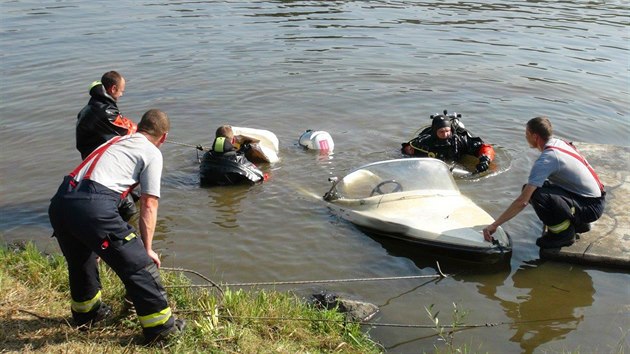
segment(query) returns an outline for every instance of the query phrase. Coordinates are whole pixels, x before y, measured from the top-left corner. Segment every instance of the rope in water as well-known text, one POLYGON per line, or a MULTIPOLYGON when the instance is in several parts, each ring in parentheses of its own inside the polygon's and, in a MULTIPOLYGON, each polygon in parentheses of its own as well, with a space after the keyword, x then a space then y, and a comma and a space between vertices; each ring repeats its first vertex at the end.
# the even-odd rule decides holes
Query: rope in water
MULTIPOLYGON (((408 279, 433 278, 443 278, 447 275, 420 275, 416 276, 405 276, 389 277, 367 278, 336 279, 312 280, 281 281, 258 282, 240 283, 224 283, 223 286, 232 287, 248 287, 262 285, 279 285, 302 284, 331 283, 356 282, 369 281, 403 280, 408 279)), ((209 287, 219 287, 213 283, 211 284, 203 284, 181 285, 165 286, 168 288, 184 288, 189 287, 193 288, 198 287, 198 288, 209 287)))
MULTIPOLYGON (((299 284, 330 283, 393 280, 397 280, 427 278, 438 278, 440 279, 449 277, 440 270, 439 262, 436 262, 439 274, 431 275, 404 276, 394 277, 368 278, 339 279, 323 280, 290 281, 274 282, 238 283, 232 283, 222 284, 225 286, 245 286, 299 284)), ((216 318, 229 319, 256 320, 267 321, 271 320, 282 321, 312 321, 325 322, 350 323, 375 327, 421 328, 436 328, 435 324, 430 325, 414 324, 386 323, 375 323, 364 321, 336 320, 330 319, 317 319, 282 317, 263 317, 241 316, 235 316, 231 315, 215 315, 216 318)), ((530 320, 491 322, 479 324, 467 324, 445 325, 442 327, 449 328, 453 331, 486 327, 495 327, 503 325, 509 325, 555 321, 570 320, 576 319, 573 317, 563 317, 559 318, 535 319, 530 320)), ((203 287, 217 287, 223 296, 223 290, 214 282, 199 272, 183 268, 177 268, 161 267, 160 270, 186 272, 197 275, 212 284, 209 285, 164 286, 168 288, 203 287)), ((173 311, 178 314, 211 313, 215 314, 215 309, 182 309, 173 311)))
MULTIPOLYGON (((338 320, 325 318, 321 319, 294 317, 268 317, 215 315, 214 317, 222 319, 230 319, 272 321, 310 321, 339 323, 364 325, 374 327, 387 327, 410 328, 436 328, 436 324, 427 325, 423 324, 382 323, 369 322, 365 321, 338 320)), ((513 321, 492 322, 477 324, 449 324, 441 325, 441 327, 457 330, 490 327, 495 327, 503 325, 510 325, 545 322, 575 320, 575 317, 561 317, 557 318, 553 318, 513 321)), ((191 309, 189 310, 175 310, 172 312, 179 314, 209 313, 213 313, 215 309, 191 309)))
MULTIPOLYGON (((227 283, 221 285, 236 287, 266 285, 308 284, 321 283, 336 283, 349 282, 372 281, 402 280, 415 279, 424 279, 429 278, 436 279, 441 279, 449 276, 442 272, 438 262, 436 262, 439 274, 431 275, 402 276, 341 279, 286 281, 254 282, 246 283, 227 283)), ((295 318, 283 317, 260 317, 224 315, 215 315, 216 318, 228 319, 254 320, 300 321, 313 321, 343 323, 355 323, 361 325, 367 325, 375 327, 392 327, 415 328, 435 328, 435 325, 402 324, 386 323, 372 323, 364 321, 357 321, 322 319, 295 318)), ((224 295, 223 289, 213 281, 199 272, 190 269, 180 268, 161 267, 160 270, 169 271, 183 272, 195 274, 211 284, 176 285, 170 286, 165 286, 165 288, 196 288, 215 287, 224 295)), ((178 314, 214 313, 214 309, 184 309, 173 311, 178 314)), ((497 326, 504 323, 488 323, 479 325, 465 325, 457 326, 460 328, 472 328, 497 326)))
MULTIPOLYGON (((366 281, 377 281, 400 280, 419 279, 426 278, 441 279, 449 276, 442 272, 438 262, 436 262, 439 274, 431 275, 400 276, 390 277, 379 277, 361 278, 339 279, 313 280, 278 281, 258 282, 230 283, 221 284, 227 287, 247 287, 265 285, 270 285, 274 286, 279 285, 302 284, 331 283, 359 282, 366 281)), ((183 268, 177 268, 161 267, 160 270, 185 272, 194 274, 209 282, 211 284, 170 285, 172 286, 165 286, 165 288, 202 288, 215 287, 223 294, 223 290, 219 285, 202 274, 196 271, 183 268)))
POLYGON ((201 162, 201 158, 199 154, 200 151, 210 151, 211 149, 203 147, 202 145, 198 144, 199 145, 195 145, 169 140, 164 141, 167 143, 188 147, 196 148, 197 160, 200 164, 201 162))
POLYGON ((205 148, 201 145, 194 145, 175 141, 166 139, 168 140, 164 141, 171 144, 183 146, 195 148, 195 149, 203 151, 207 151, 210 149, 206 148, 205 148))
MULTIPOLYGON (((384 323, 375 323, 363 321, 338 320, 332 319, 320 319, 293 317, 265 317, 243 316, 231 316, 219 315, 215 318, 223 319, 244 320, 253 321, 251 320, 272 321, 311 321, 324 322, 365 325, 375 327, 388 327, 411 328, 436 328, 435 324, 430 325, 414 324, 384 323)), ((468 328, 493 327, 510 323, 511 322, 499 322, 495 323, 475 324, 468 325, 464 324, 456 325, 456 328, 468 328)), ((178 314, 202 313, 213 312, 213 310, 203 310, 175 310, 174 312, 178 314)), ((450 327, 449 325, 445 325, 445 327, 450 327)))

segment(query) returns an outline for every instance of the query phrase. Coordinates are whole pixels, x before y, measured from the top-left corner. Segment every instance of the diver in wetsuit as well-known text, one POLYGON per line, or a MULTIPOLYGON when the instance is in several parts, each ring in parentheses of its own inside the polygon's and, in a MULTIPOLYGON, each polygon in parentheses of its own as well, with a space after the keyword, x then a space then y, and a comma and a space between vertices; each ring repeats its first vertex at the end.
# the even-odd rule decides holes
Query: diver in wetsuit
POLYGON ((456 161, 466 154, 474 156, 478 158, 478 162, 476 166, 476 172, 482 172, 488 169, 490 162, 494 160, 495 154, 492 146, 483 142, 481 138, 472 136, 462 125, 459 121, 460 115, 448 115, 445 110, 443 115, 431 115, 432 121, 431 126, 426 128, 416 137, 407 142, 401 144, 401 152, 406 155, 421 157, 431 157, 446 161, 456 161))
POLYGON ((245 153, 252 143, 257 143, 255 139, 234 136, 231 126, 227 125, 222 125, 217 129, 215 139, 212 145, 212 150, 205 153, 200 166, 200 181, 202 186, 245 184, 255 184, 261 182, 265 179, 264 173, 258 169, 255 165, 246 158, 245 153), (238 140, 241 146, 237 149, 238 140))

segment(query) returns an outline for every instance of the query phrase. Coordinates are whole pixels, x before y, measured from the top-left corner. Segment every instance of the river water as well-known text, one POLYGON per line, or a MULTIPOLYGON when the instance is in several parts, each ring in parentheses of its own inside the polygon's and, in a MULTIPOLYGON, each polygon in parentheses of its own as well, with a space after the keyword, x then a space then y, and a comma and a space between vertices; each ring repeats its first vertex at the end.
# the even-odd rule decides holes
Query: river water
MULTIPOLYGON (((190 147, 166 143, 162 148, 165 162, 155 249, 162 254, 164 266, 191 268, 223 283, 359 278, 436 274, 436 260, 444 272, 456 274, 438 282, 408 280, 331 284, 276 286, 305 295, 324 289, 381 306, 373 324, 431 324, 425 308, 440 312, 440 323, 450 323, 454 305, 464 311, 467 324, 501 324, 456 333, 454 343, 481 352, 613 352, 620 345, 628 349, 630 277, 626 272, 540 261, 534 241, 542 227, 530 207, 505 226, 514 241, 514 254, 508 265, 501 267, 470 266, 388 241, 370 237, 332 215, 319 198, 329 188, 328 177, 339 176, 364 163, 399 157, 399 144, 428 122, 428 115, 445 109, 463 114, 463 122, 473 132, 494 145, 499 153, 497 173, 484 179, 458 182, 462 192, 495 217, 516 197, 537 154, 525 143, 523 125, 532 116, 549 115, 557 134, 574 141, 629 146, 629 7, 625 1, 186 1, 1 1, 0 6, 1 101, 0 106, 1 175, 0 228, 2 241, 33 240, 46 251, 58 253, 47 218, 48 201, 63 176, 80 161, 73 142, 76 114, 88 102, 87 86, 107 70, 119 70, 127 79, 127 90, 119 102, 122 111, 136 122, 149 107, 165 110, 173 121, 169 139, 179 143, 210 145, 216 127, 223 123, 272 130, 280 140, 280 163, 264 167, 271 177, 266 184, 251 187, 199 188, 197 153, 190 147), (325 158, 296 146, 297 137, 307 128, 328 131, 335 141, 335 154, 325 158)), ((430 329, 376 326, 365 329, 391 353, 417 353, 443 346, 430 329)))

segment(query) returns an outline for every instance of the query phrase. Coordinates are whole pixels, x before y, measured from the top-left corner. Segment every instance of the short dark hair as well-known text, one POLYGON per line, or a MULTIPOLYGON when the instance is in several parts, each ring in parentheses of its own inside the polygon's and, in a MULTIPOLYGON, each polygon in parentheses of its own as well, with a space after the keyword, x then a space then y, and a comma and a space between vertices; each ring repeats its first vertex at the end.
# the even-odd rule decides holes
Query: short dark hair
POLYGON ((540 116, 531 119, 528 121, 526 126, 530 133, 534 133, 540 136, 544 140, 546 141, 552 136, 553 132, 552 124, 548 118, 544 116, 540 116))
POLYGON ((158 138, 169 131, 170 127, 170 121, 167 115, 163 112, 157 109, 151 109, 146 112, 143 115, 140 122, 139 122, 137 131, 147 133, 152 136, 158 138))
POLYGON ((104 74, 101 78, 101 82, 105 88, 105 89, 109 89, 113 86, 115 85, 120 86, 121 83, 123 79, 122 75, 116 71, 109 71, 104 74))
POLYGON ((230 125, 222 125, 216 130, 215 135, 215 137, 225 137, 230 139, 234 136, 232 128, 230 125))

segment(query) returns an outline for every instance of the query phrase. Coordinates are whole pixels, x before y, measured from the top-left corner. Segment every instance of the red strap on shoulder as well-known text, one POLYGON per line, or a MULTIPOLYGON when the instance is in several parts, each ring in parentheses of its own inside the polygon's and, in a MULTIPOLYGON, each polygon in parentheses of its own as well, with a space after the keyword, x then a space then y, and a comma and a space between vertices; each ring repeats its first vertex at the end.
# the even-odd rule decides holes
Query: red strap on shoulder
POLYGON ((575 158, 584 164, 592 175, 596 181, 599 187, 602 192, 604 191, 604 186, 600 180, 598 176, 594 170, 586 160, 586 159, 579 154, 576 149, 572 144, 565 142, 576 151, 570 151, 566 149, 558 147, 552 146, 546 146, 545 149, 552 149, 560 151, 565 153, 575 158))
POLYGON ((73 170, 69 175, 74 181, 74 178, 83 167, 88 163, 93 160, 95 160, 89 168, 84 178, 88 178, 90 175, 96 164, 104 152, 106 150, 113 144, 119 141, 123 137, 117 136, 107 142, 96 149, 73 170))

